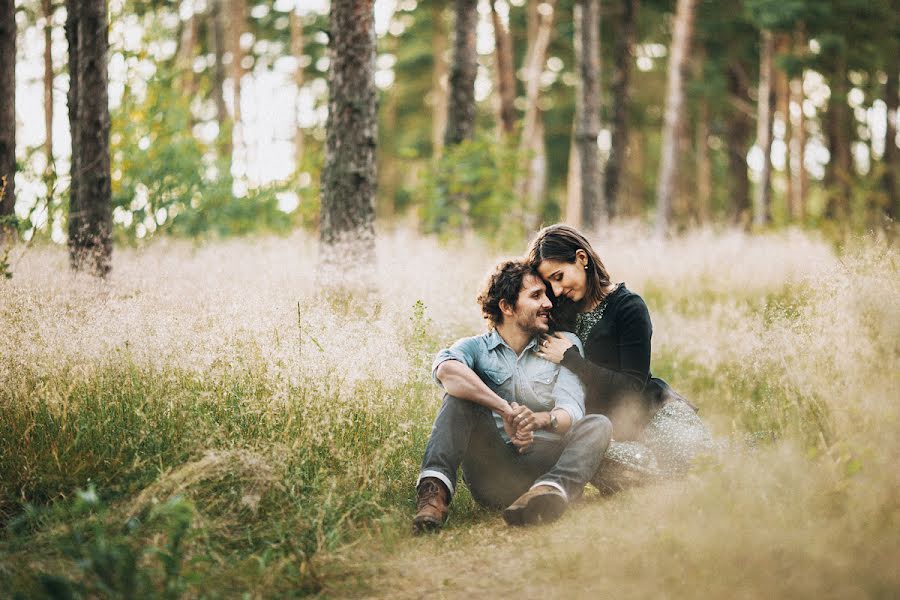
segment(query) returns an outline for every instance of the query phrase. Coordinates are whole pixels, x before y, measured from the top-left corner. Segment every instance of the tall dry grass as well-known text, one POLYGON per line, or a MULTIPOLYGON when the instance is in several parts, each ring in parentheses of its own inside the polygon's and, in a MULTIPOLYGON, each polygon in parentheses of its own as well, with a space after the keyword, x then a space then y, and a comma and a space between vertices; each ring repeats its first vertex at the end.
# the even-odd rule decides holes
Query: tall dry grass
POLYGON ((116 540, 123 549, 180 541, 177 553, 195 578, 216 577, 210 589, 151 555, 138 559, 148 591, 202 594, 385 593, 369 582, 387 573, 395 593, 411 595, 438 584, 449 595, 471 591, 458 574, 550 561, 555 567, 518 591, 528 597, 551 592, 563 583, 588 594, 611 586, 626 595, 723 593, 734 586, 760 593, 876 595, 899 589, 888 566, 898 553, 896 441, 900 323, 900 280, 896 248, 875 239, 860 239, 840 251, 799 231, 762 236, 704 231, 662 243, 638 228, 621 227, 591 238, 615 278, 646 297, 654 324, 654 371, 696 402, 721 438, 764 440, 756 451, 728 453, 679 484, 630 493, 571 512, 555 530, 512 536, 462 493, 448 536, 411 542, 405 532, 412 509, 412 482, 439 399, 427 368, 437 347, 484 328, 473 299, 484 274, 501 256, 475 240, 445 244, 402 231, 381 238, 374 276, 351 292, 325 297, 315 281, 315 241, 304 236, 219 242, 203 246, 161 240, 141 250, 117 250, 111 278, 102 282, 69 274, 65 253, 54 247, 33 247, 16 263, 13 279, 0 284, 0 512, 5 528, 0 544, 0 569, 23 594, 42 589, 40 574, 55 574, 91 589, 97 570, 83 570, 67 540, 116 540), (188 500, 193 534, 182 539, 155 514, 178 496, 188 500), (431 565, 437 582, 406 565, 432 553, 456 558, 431 565), (497 543, 504 557, 473 564, 473 547, 497 543), (78 490, 96 489, 101 503, 77 501, 78 490), (380 569, 376 574, 358 566, 359 553, 380 569), (597 572, 595 555, 607 556, 608 567, 597 572), (537 542, 521 555, 521 540, 537 542))

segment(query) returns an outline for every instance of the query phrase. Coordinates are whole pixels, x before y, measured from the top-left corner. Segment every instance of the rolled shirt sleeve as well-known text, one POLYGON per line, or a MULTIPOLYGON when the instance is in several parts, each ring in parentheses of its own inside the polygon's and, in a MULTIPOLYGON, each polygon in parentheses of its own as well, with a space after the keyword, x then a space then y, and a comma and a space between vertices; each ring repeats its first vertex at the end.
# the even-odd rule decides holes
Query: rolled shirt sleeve
MULTIPOLYGON (((561 366, 553 392, 555 407, 566 411, 570 415, 573 424, 583 418, 585 413, 585 396, 584 389, 579 378, 570 370, 561 366)), ((566 338, 570 340, 577 349, 580 355, 584 355, 583 344, 574 334, 567 332, 561 332, 566 338)))
POLYGON ((467 337, 459 340, 449 347, 441 350, 436 356, 432 364, 432 377, 436 384, 443 389, 443 385, 437 377, 436 373, 440 364, 449 360, 456 360, 468 366, 469 368, 474 369, 477 357, 480 350, 479 345, 480 341, 478 337, 467 337))

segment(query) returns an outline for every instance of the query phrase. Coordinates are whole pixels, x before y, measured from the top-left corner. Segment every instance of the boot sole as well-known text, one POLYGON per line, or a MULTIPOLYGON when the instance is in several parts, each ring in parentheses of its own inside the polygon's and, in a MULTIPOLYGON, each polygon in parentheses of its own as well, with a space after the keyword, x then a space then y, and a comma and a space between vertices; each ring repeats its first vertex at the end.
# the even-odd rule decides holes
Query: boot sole
POLYGON ((444 522, 431 518, 418 518, 413 520, 413 534, 436 533, 441 530, 444 522))
POLYGON ((533 498, 525 505, 507 508, 503 512, 504 519, 509 526, 525 526, 552 522, 558 519, 566 509, 566 500, 558 494, 544 494, 533 498))

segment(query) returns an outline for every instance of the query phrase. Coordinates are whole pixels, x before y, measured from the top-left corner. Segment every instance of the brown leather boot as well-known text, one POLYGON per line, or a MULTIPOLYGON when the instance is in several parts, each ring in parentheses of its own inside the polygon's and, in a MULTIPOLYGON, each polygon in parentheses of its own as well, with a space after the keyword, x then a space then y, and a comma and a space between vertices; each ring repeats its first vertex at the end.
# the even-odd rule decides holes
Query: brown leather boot
POLYGON ((554 521, 560 517, 566 509, 567 501, 561 492, 553 486, 545 485, 539 485, 521 495, 516 501, 503 511, 503 517, 507 524, 516 526, 533 525, 542 522, 548 523, 554 521))
POLYGON ((449 492, 443 482, 433 477, 424 477, 417 487, 417 512, 413 521, 413 532, 416 534, 439 531, 446 520, 449 510, 449 492))

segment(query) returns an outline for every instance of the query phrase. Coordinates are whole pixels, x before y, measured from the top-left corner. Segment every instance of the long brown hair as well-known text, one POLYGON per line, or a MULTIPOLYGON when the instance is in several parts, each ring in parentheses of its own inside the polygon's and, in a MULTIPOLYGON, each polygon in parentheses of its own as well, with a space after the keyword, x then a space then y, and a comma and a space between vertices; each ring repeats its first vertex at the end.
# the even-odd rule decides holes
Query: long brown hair
POLYGON ((575 315, 587 306, 595 306, 607 296, 606 288, 611 284, 611 278, 605 266, 586 238, 574 228, 560 223, 543 228, 531 243, 525 260, 536 271, 543 260, 553 260, 561 262, 574 263, 579 249, 584 251, 588 257, 586 272, 586 292, 584 298, 575 304, 564 298, 555 298, 549 285, 548 290, 554 303, 553 316, 554 323, 557 328, 572 328, 575 315))

